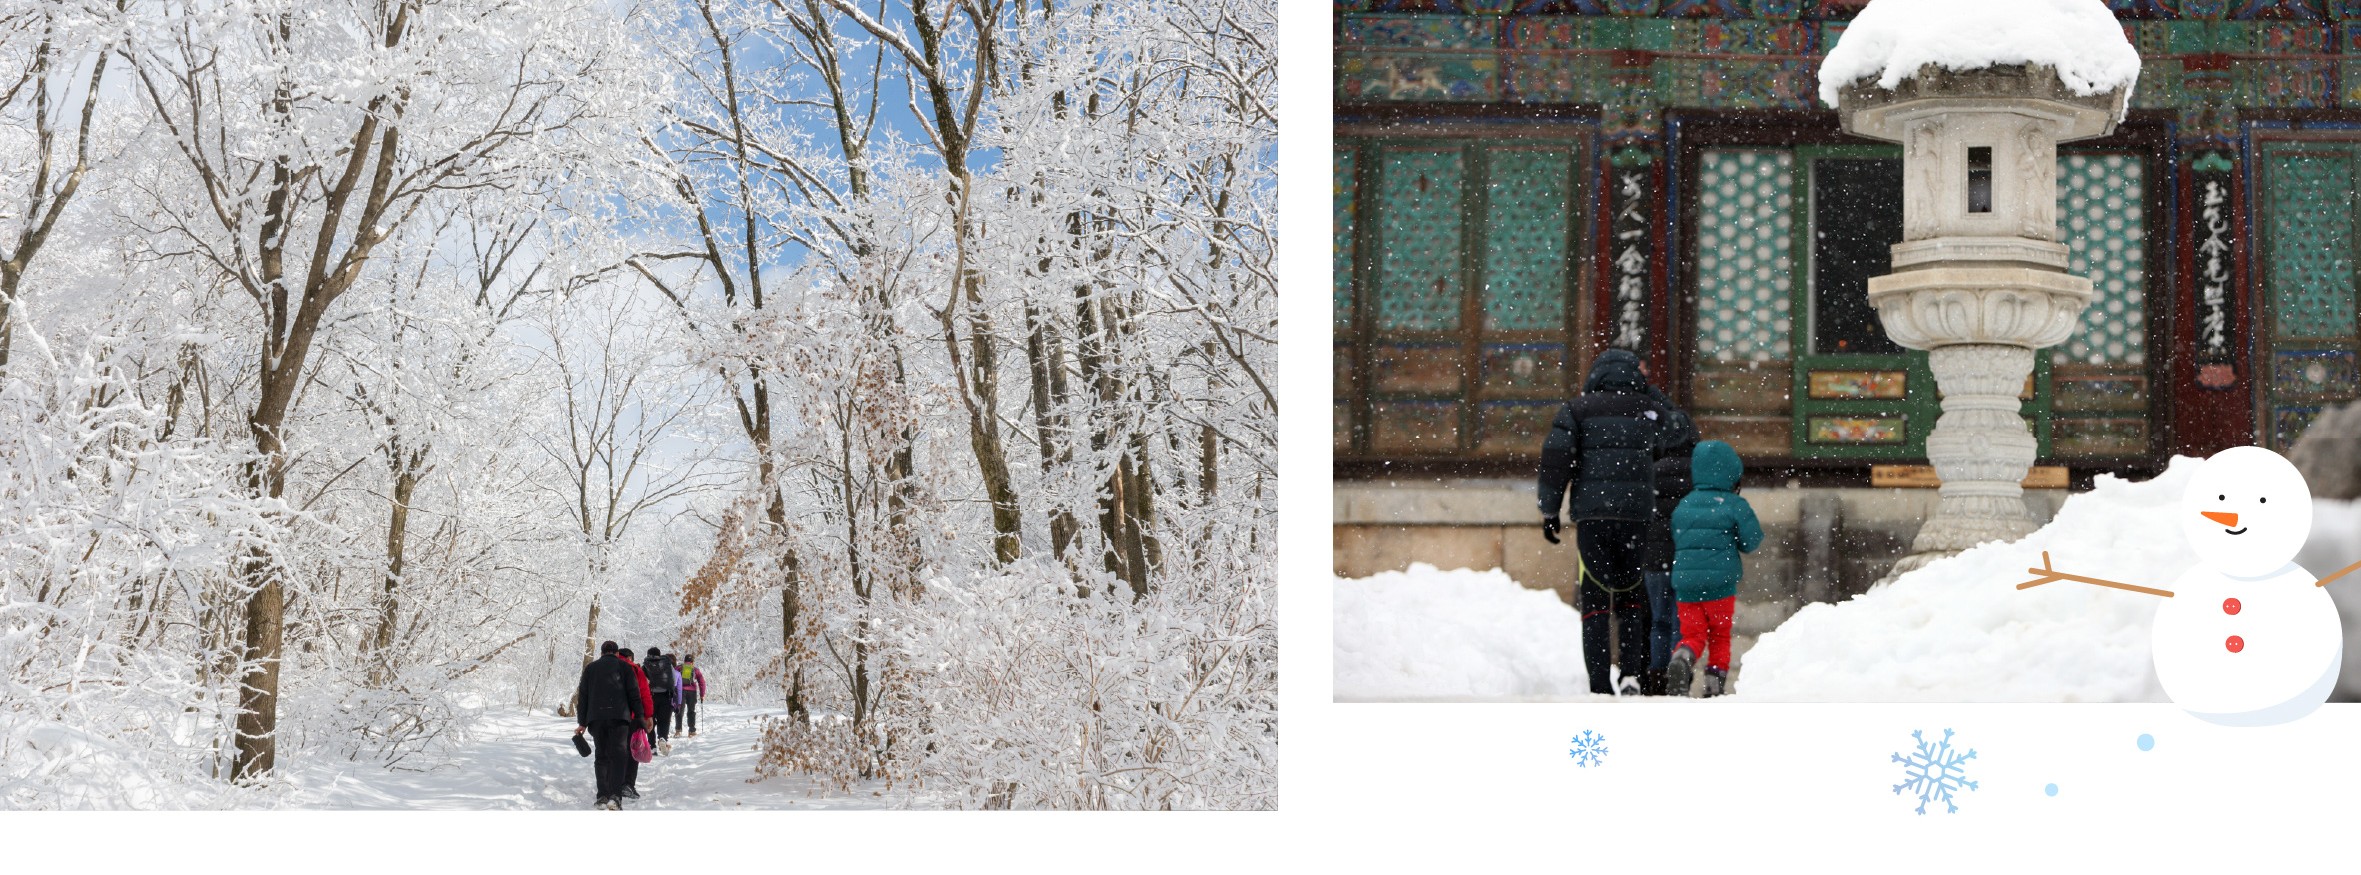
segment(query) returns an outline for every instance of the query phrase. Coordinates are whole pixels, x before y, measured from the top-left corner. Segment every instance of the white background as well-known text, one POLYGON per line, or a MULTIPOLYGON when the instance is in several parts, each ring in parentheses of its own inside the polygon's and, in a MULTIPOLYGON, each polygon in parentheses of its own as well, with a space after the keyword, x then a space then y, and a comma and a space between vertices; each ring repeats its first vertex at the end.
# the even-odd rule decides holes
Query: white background
MULTIPOLYGON (((621 819, 602 812, 439 813, 247 812, 0 815, 0 857, 13 872, 471 872, 630 872, 645 875, 721 875, 743 871, 1214 872, 1305 871, 1640 871, 1708 875, 1739 867, 1769 871, 2117 870, 2140 861, 2168 872, 2253 865, 2327 847, 2356 819, 2361 705, 2333 705, 2286 727, 2229 730, 2200 723, 2168 705, 1331 704, 1328 230, 1331 4, 1318 0, 1282 2, 1283 433, 1280 615, 1283 667, 1281 806, 1278 813, 641 812, 621 819), (1958 746, 1976 750, 1956 815, 1893 793, 1915 728, 1935 740, 1949 727, 1958 746), (1609 754, 1597 768, 1578 768, 1567 753, 1571 736, 1586 729, 1605 736, 1609 754)), ((2334 853, 2303 856, 2337 869, 2334 853)))

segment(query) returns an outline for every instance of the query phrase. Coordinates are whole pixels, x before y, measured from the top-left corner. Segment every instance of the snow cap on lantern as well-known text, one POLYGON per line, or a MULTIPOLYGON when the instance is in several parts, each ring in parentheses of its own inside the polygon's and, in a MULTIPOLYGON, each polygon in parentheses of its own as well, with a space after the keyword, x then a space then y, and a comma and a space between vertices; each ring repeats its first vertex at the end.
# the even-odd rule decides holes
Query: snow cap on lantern
POLYGON ((1847 25, 1819 69, 1819 96, 1826 105, 1839 108, 1844 87, 1868 79, 1878 88, 1893 91, 1928 69, 1963 71, 2018 65, 2048 68, 2068 93, 2082 98, 2116 93, 2113 117, 2120 121, 2141 61, 2114 14, 2098 0, 1874 0, 1847 25))
MULTIPOLYGON (((1849 133, 1903 144, 1905 174, 1904 245, 1895 249, 1896 271, 1944 258, 2007 262, 2064 272, 2065 246, 1910 246, 1918 241, 1942 237, 2056 241, 2056 143, 2110 134, 2125 112, 2140 62, 2119 24, 2099 0, 1876 0, 1847 28, 1820 70, 1820 97, 1839 110, 1841 126, 1849 133)), ((2062 335, 2034 344, 2044 347, 2063 339, 2062 335)))

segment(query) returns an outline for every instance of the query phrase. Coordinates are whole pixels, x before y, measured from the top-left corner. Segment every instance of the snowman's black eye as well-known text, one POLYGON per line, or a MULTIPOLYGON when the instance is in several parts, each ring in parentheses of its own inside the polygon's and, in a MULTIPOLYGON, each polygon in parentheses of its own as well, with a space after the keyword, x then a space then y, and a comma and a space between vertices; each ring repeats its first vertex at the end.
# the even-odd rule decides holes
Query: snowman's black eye
POLYGON ((2226 495, 2217 495, 2217 500, 2226 500, 2226 495))
POLYGON ((2258 499, 2260 503, 2267 503, 2267 497, 2258 499))

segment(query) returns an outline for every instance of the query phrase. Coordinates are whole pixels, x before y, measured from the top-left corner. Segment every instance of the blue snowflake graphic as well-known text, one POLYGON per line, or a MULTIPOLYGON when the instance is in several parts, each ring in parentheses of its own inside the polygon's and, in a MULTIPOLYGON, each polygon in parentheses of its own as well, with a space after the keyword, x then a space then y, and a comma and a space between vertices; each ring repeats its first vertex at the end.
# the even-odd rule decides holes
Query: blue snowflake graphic
POLYGON ((1574 759, 1578 767, 1587 767, 1600 764, 1608 752, 1604 738, 1593 731, 1586 730, 1570 740, 1573 746, 1569 751, 1570 757, 1574 759))
POLYGON ((1912 735, 1917 742, 1915 750, 1907 756, 1901 753, 1892 754, 1892 762, 1905 764, 1904 781, 1894 786, 1893 791, 1899 795, 1907 789, 1916 793, 1919 800, 1917 814, 1925 814, 1928 803, 1939 800, 1948 806, 1948 813, 1957 813, 1955 794, 1962 789, 1971 791, 1977 789, 1977 782, 1966 780, 1964 762, 1977 756, 1973 748, 1962 754, 1951 746, 1952 730, 1945 728, 1941 742, 1928 743, 1920 730, 1913 730, 1912 735))

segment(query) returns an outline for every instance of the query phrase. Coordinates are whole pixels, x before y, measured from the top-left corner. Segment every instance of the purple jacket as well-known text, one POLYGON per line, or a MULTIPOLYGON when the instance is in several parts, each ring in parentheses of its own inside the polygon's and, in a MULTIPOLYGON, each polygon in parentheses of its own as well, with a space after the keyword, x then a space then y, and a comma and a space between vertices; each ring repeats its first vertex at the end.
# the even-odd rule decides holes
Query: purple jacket
POLYGON ((679 687, 681 691, 694 693, 699 699, 703 699, 706 693, 705 680, 701 670, 691 664, 684 664, 681 669, 682 679, 679 687))

